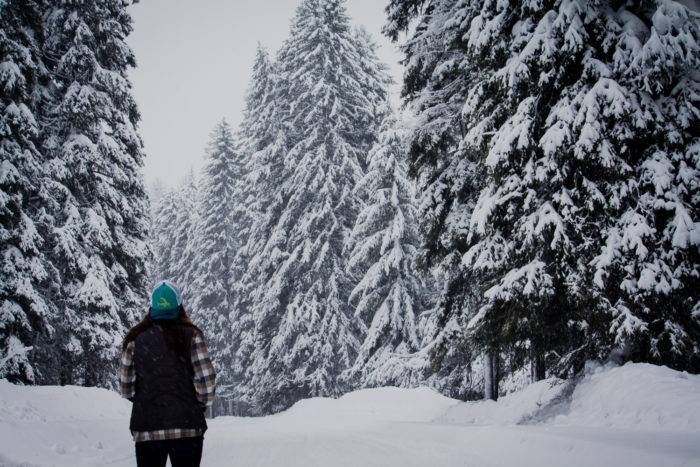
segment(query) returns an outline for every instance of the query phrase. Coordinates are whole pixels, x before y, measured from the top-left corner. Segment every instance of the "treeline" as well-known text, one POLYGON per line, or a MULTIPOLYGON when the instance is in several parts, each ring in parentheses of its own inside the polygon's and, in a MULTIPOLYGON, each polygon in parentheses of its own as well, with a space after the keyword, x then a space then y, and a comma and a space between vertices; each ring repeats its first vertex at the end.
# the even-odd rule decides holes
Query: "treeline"
POLYGON ((419 261, 427 268, 437 268, 445 280, 431 352, 437 369, 486 354, 487 397, 498 395, 498 379, 530 363, 534 380, 549 374, 572 375, 589 359, 614 359, 650 362, 700 372, 700 224, 698 220, 700 148, 700 15, 675 1, 630 2, 418 0, 390 0, 386 33, 396 41, 405 32, 402 48, 406 65, 403 93, 405 104, 415 111, 419 123, 409 142, 410 168, 421 194, 419 218, 424 241, 419 261))
POLYGON ((288 38, 273 60, 265 49, 259 48, 251 77, 243 123, 236 133, 223 121, 212 132, 205 170, 197 183, 192 179, 160 199, 155 217, 156 256, 159 260, 158 274, 181 283, 195 319, 206 328, 219 374, 220 400, 236 405, 223 408, 230 412, 260 414, 282 410, 303 397, 338 396, 357 386, 386 384, 409 385, 421 380, 401 359, 420 348, 419 315, 430 305, 427 282, 418 276, 414 264, 419 244, 414 190, 406 175, 402 131, 388 102, 389 75, 377 58, 372 38, 362 29, 352 28, 342 0, 306 0, 298 8, 288 38))
MULTIPOLYGON (((175 256, 184 260, 184 269, 164 271, 185 282, 195 315, 215 332, 217 363, 225 381, 223 397, 233 402, 237 413, 270 413, 310 396, 335 396, 352 389, 370 386, 428 384, 455 398, 491 397, 549 375, 575 376, 588 360, 646 361, 692 371, 700 371, 698 175, 698 15, 674 2, 619 6, 558 1, 543 2, 395 1, 389 5, 386 33, 401 44, 405 56, 404 105, 415 117, 408 129, 386 105, 388 79, 366 36, 352 32, 340 0, 304 0, 298 10, 289 37, 273 61, 260 49, 253 72, 244 122, 236 136, 223 123, 213 135, 209 166, 201 180, 198 203, 186 223, 158 228, 173 233, 187 224, 191 238, 175 256)), ((191 182, 160 204, 186 205, 196 187, 191 182)))
POLYGON ((126 71, 135 64, 133 55, 125 40, 132 28, 125 1, 96 1, 74 2, 39 0, 6 0, 0 3, 0 379, 23 383, 52 384, 113 385, 119 343, 129 326, 144 312, 147 288, 147 258, 148 203, 141 173, 143 153, 136 126, 140 119, 126 71))
POLYGON ((134 58, 124 41, 132 27, 123 1, 70 2, 11 0, 0 4, 0 261, 0 376, 24 383, 112 385, 119 341, 145 309, 151 248, 155 254, 149 278, 171 278, 183 286, 186 304, 207 335, 219 374, 219 409, 230 413, 261 414, 279 411, 308 396, 336 396, 364 386, 428 384, 456 398, 492 397, 548 375, 573 376, 590 360, 641 361, 700 372, 700 224, 698 220, 700 148, 700 15, 671 0, 640 2, 390 0, 385 33, 401 44, 405 67, 402 113, 388 105, 389 78, 367 32, 352 27, 342 0, 302 0, 285 43, 273 57, 260 47, 253 69, 242 125, 235 131, 223 120, 212 132, 205 170, 159 198, 150 209, 152 229, 148 229, 148 204, 140 173, 143 155, 136 127, 139 117, 125 73, 134 58))

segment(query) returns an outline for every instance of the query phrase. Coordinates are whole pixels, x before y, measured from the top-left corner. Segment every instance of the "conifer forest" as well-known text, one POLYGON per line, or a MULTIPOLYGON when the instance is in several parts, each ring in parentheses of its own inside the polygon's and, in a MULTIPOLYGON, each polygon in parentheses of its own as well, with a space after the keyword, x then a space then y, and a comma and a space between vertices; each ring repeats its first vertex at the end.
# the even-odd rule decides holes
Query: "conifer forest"
POLYGON ((384 34, 401 50, 403 78, 398 84, 377 54, 376 38, 349 16, 345 0, 299 0, 284 43, 277 49, 257 47, 240 126, 221 118, 201 151, 205 167, 167 186, 149 190, 142 170, 148 156, 140 132, 141 117, 129 73, 138 63, 127 41, 134 27, 129 1, 0 0, 0 378, 18 385, 116 387, 121 342, 128 330, 146 314, 152 284, 166 278, 181 286, 188 315, 204 330, 217 373, 215 415, 262 416, 285 411, 303 399, 340 396, 369 387, 429 388, 458 400, 498 399, 549 377, 575 381, 593 361, 615 366, 631 362, 666 367, 693 376, 700 373, 700 12, 689 3, 670 0, 385 0, 384 34))

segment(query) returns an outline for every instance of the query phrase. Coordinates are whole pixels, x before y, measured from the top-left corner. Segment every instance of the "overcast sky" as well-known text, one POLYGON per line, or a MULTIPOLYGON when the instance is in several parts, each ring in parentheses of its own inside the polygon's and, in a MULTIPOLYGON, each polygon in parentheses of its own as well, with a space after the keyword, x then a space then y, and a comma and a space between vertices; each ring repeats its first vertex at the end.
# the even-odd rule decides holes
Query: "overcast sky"
MULTIPOLYGON (((201 170, 209 132, 218 120, 224 117, 234 126, 239 125, 257 42, 275 52, 288 34, 289 24, 299 0, 142 0, 131 8, 135 30, 128 40, 137 57, 137 68, 131 72, 135 96, 142 115, 140 127, 146 150, 145 176, 149 186, 157 177, 170 187, 191 169, 201 170)), ((354 25, 365 25, 380 45, 379 55, 390 67, 397 83, 401 75, 400 54, 392 43, 380 34, 384 19, 385 0, 348 0, 347 6, 354 25)))

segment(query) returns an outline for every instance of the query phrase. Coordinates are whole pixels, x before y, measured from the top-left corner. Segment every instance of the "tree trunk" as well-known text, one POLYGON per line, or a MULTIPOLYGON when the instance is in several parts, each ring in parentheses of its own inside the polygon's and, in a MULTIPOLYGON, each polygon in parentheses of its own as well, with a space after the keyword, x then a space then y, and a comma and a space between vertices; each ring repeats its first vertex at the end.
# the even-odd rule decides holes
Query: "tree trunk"
POLYGON ((533 352, 531 359, 531 381, 534 382, 543 380, 546 376, 546 368, 544 354, 540 353, 533 352))
POLYGON ((499 361, 497 353, 488 353, 484 355, 484 398, 486 399, 497 400, 499 389, 499 361))

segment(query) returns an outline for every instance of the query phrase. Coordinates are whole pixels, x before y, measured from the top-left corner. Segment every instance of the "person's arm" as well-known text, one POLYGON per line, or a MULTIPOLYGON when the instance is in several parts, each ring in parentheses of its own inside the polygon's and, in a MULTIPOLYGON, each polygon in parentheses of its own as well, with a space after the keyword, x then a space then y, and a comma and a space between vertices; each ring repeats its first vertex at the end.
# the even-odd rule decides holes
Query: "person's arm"
POLYGON ((134 343, 132 340, 127 346, 122 353, 120 364, 119 378, 120 384, 120 392, 121 396, 133 402, 135 391, 136 376, 133 363, 134 343))
POLYGON ((215 394, 215 386, 216 374, 204 339, 201 333, 197 332, 193 338, 192 347, 191 358, 194 371, 194 383, 197 394, 198 401, 202 404, 203 408, 209 406, 213 403, 215 394))

